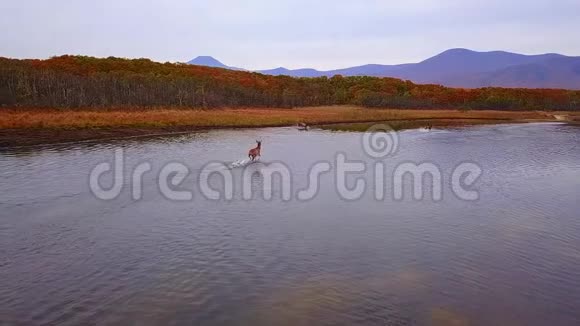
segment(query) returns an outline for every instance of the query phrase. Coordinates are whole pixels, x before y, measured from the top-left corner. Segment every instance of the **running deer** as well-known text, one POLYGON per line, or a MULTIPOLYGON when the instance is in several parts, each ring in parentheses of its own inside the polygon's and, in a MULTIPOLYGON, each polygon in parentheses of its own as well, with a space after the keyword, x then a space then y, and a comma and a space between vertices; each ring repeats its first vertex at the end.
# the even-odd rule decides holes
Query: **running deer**
POLYGON ((256 157, 260 157, 261 155, 261 141, 256 140, 257 146, 254 148, 250 149, 248 155, 252 162, 253 161, 254 161, 256 157))

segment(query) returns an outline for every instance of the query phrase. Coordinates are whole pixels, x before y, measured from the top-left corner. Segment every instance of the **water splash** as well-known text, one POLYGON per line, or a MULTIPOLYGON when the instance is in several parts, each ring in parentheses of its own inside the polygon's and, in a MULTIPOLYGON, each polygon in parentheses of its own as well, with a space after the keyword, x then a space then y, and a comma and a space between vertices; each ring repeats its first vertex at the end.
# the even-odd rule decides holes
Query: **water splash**
POLYGON ((239 168, 244 167, 250 164, 256 162, 249 159, 244 159, 242 160, 238 160, 230 163, 228 166, 231 169, 235 168, 239 168))

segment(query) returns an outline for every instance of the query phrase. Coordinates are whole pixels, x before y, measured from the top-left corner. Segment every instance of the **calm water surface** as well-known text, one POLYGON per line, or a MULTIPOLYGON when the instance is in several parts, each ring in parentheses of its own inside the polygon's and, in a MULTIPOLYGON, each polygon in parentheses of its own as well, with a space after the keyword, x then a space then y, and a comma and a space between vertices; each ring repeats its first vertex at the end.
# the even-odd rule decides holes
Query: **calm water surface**
MULTIPOLYGON (((317 161, 333 161, 336 152, 344 152, 350 160, 364 160, 370 167, 375 161, 364 154, 358 133, 302 132, 288 128, 218 131, 178 136, 4 150, 0 152, 0 325, 284 325, 343 325, 580 325, 580 128, 559 124, 532 124, 472 127, 463 129, 401 132, 399 152, 385 159, 387 180, 398 162, 433 162, 441 168, 445 183, 443 200, 391 200, 392 185, 385 183, 386 200, 376 201, 370 192, 358 201, 343 201, 336 193, 332 174, 322 176, 319 195, 307 202, 281 200, 278 188, 269 202, 258 196, 249 201, 241 201, 238 187, 233 201, 208 201, 195 191, 196 173, 208 161, 232 162, 243 158, 256 139, 263 139, 263 162, 283 161, 292 170, 294 190, 306 185, 308 168, 317 161), (112 160, 113 151, 120 146, 126 151, 126 170, 142 162, 150 162, 154 170, 144 175, 143 200, 133 201, 128 185, 113 201, 100 201, 91 194, 88 184, 89 171, 95 164, 112 160), (157 189, 158 170, 168 162, 183 162, 192 172, 181 187, 194 190, 194 200, 178 203, 167 199, 157 189), (447 186, 453 167, 466 160, 478 163, 485 172, 473 187, 481 192, 479 201, 469 202, 457 199, 447 186)), ((258 190, 264 180, 256 173, 251 185, 258 190)), ((238 176, 243 169, 233 169, 238 176)))

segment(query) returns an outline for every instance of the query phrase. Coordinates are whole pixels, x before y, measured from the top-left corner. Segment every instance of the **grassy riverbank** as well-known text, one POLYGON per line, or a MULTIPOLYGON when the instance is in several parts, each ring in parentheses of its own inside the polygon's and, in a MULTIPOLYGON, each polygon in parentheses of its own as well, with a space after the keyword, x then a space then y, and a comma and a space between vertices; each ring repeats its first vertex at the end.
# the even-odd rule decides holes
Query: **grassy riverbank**
MULTIPOLYGON (((417 129, 430 127, 433 128, 447 128, 469 126, 494 124, 528 122, 530 120, 500 120, 478 119, 418 119, 416 120, 404 120, 386 121, 385 123, 391 130, 398 131, 408 129, 417 129)), ((363 132, 367 130, 378 122, 361 122, 357 123, 346 123, 328 124, 320 126, 320 128, 325 130, 340 131, 363 132)))
POLYGON ((540 121, 558 121, 552 113, 536 111, 501 111, 479 110, 468 111, 448 110, 412 110, 390 109, 371 109, 352 106, 319 107, 286 109, 214 109, 210 110, 169 108, 149 109, 124 108, 108 109, 61 110, 57 109, 2 109, 0 116, 0 146, 29 145, 58 142, 145 135, 155 133, 184 132, 203 129, 289 126, 302 122, 311 125, 332 125, 330 129, 348 130, 347 124, 355 123, 388 122, 397 128, 415 128, 430 124, 434 126, 511 122, 540 121))

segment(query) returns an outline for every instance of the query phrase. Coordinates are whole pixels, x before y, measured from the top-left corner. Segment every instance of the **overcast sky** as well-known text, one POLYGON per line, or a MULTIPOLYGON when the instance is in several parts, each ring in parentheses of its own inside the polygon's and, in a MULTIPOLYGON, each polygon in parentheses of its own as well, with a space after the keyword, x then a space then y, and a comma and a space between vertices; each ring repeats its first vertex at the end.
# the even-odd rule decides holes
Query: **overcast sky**
POLYGON ((182 0, 162 1, 140 0, 2 0, 0 4, 0 56, 22 58, 43 58, 64 54, 81 54, 94 56, 147 57, 157 61, 187 61, 198 55, 211 55, 226 64, 251 69, 273 68, 280 66, 291 68, 307 67, 329 69, 372 63, 392 64, 419 61, 449 48, 461 47, 477 50, 504 50, 530 54, 552 52, 580 56, 580 42, 578 36, 580 29, 580 0, 355 0, 290 0, 286 1, 264 0, 182 0))

